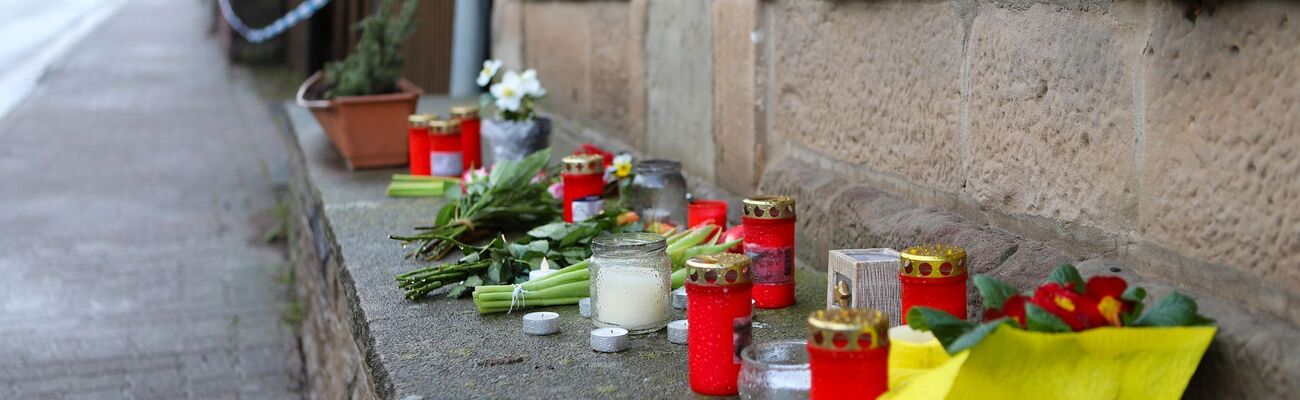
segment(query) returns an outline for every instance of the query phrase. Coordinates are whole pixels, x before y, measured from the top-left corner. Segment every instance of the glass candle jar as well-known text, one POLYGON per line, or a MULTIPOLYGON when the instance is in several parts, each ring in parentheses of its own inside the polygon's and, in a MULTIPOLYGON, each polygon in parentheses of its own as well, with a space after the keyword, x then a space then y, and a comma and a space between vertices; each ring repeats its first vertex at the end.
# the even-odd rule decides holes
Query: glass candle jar
POLYGON ((462 161, 460 124, 458 120, 436 120, 429 121, 429 151, 428 156, 431 175, 439 176, 460 177, 463 171, 462 161))
POLYGON ((426 176, 430 175, 429 156, 428 158, 430 144, 428 122, 436 117, 426 114, 413 114, 408 117, 408 165, 410 174, 415 175, 426 176))
POLYGON ((962 320, 967 319, 967 281, 966 252, 960 247, 942 244, 910 247, 901 252, 899 275, 902 321, 906 325, 908 311, 915 306, 925 306, 945 311, 962 320))
POLYGON ((647 225, 654 223, 663 223, 675 226, 680 226, 686 223, 687 212, 686 185, 685 180, 681 173, 681 164, 675 161, 663 160, 647 160, 638 163, 634 168, 635 176, 629 188, 630 205, 647 225))
POLYGON ((460 121, 461 128, 462 169, 467 170, 484 166, 481 157, 481 123, 478 106, 471 105, 450 107, 451 119, 460 121))
POLYGON ((602 156, 593 154, 581 154, 563 157, 561 161, 562 167, 561 177, 563 184, 562 204, 564 222, 579 222, 599 214, 603 209, 603 200, 601 196, 604 191, 604 169, 602 156))
POLYGON ((855 308, 815 311, 808 318, 808 348, 811 370, 811 386, 810 399, 875 399, 888 389, 888 362, 889 354, 888 317, 878 310, 855 308))
POLYGON ((709 222, 722 228, 708 238, 712 240, 714 236, 722 235, 727 225, 727 202, 720 200, 701 200, 692 200, 688 206, 688 212, 687 227, 693 227, 699 224, 709 222))
POLYGON ((693 257, 686 262, 687 319, 689 328, 688 335, 688 366, 690 387, 697 393, 713 396, 729 396, 738 394, 737 379, 742 362, 741 351, 750 344, 752 328, 751 283, 749 273, 751 260, 742 254, 720 254, 693 257))
POLYGON ((811 383, 807 342, 803 340, 786 340, 781 341, 762 343, 747 347, 742 353, 743 363, 738 382, 740 398, 747 400, 807 400, 811 383))
POLYGON ((664 328, 669 321, 671 304, 670 299, 671 262, 666 252, 666 241, 664 237, 651 233, 620 233, 600 236, 592 240, 592 256, 590 260, 590 294, 592 305, 592 321, 598 327, 616 327, 625 329, 634 334, 652 332, 664 328))
POLYGON ((753 260, 752 277, 754 283, 753 296, 757 308, 770 309, 789 307, 795 303, 794 277, 795 255, 795 199, 785 196, 756 196, 743 200, 743 224, 744 228, 743 245, 744 253, 753 260))

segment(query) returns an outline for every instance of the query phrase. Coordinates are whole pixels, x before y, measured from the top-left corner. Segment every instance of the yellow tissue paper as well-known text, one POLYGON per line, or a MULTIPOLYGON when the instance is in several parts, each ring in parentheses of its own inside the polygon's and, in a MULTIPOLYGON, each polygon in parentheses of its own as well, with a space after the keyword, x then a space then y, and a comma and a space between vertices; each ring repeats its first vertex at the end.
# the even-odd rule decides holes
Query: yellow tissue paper
POLYGON ((1179 399, 1216 331, 1214 327, 1111 328, 1107 327, 1072 333, 1053 333, 1031 332, 1004 326, 999 328, 974 347, 956 355, 934 368, 919 373, 905 368, 896 375, 893 366, 917 365, 916 348, 895 349, 891 342, 890 367, 891 390, 880 399, 1179 399))

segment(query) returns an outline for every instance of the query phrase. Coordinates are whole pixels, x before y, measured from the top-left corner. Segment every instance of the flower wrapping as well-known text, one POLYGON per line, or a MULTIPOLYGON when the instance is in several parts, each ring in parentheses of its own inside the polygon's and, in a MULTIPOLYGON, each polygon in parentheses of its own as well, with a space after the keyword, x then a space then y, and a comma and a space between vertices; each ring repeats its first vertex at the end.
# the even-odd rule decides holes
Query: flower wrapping
POLYGON ((538 117, 527 121, 515 121, 495 119, 483 121, 483 135, 489 139, 493 152, 495 162, 521 160, 528 155, 545 148, 549 147, 550 118, 538 117))

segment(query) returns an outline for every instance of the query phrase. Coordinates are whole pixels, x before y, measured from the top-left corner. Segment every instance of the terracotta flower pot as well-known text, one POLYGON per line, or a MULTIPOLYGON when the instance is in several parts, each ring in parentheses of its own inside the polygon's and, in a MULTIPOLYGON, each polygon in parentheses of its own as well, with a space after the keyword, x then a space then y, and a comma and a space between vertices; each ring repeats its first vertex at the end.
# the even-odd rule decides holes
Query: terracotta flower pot
POLYGON ((310 109, 334 145, 344 157, 350 169, 360 169, 399 166, 407 164, 407 117, 415 112, 418 99, 423 90, 405 79, 398 80, 398 93, 362 96, 347 96, 326 100, 307 100, 308 94, 314 92, 323 77, 323 72, 317 72, 307 79, 299 89, 296 100, 299 105, 310 109))

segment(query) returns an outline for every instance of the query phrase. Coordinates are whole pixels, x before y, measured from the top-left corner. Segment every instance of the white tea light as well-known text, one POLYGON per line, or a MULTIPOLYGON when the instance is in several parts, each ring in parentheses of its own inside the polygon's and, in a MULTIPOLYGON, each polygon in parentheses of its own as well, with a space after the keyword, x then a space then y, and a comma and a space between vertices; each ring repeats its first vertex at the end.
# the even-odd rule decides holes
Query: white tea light
POLYGON ((578 304, 579 306, 580 315, 585 318, 590 318, 592 310, 591 307, 591 297, 587 297, 579 300, 578 304))
POLYGON ((672 293, 672 306, 676 309, 683 310, 687 309, 687 295, 685 287, 676 289, 672 293))
POLYGON ((522 321, 523 332, 530 335, 541 336, 553 334, 559 332, 559 315, 554 312, 532 312, 524 315, 522 321))
POLYGON ((533 281, 552 274, 558 272, 558 270, 551 270, 549 267, 549 263, 545 257, 543 259, 538 270, 533 270, 529 271, 529 281, 533 281))
POLYGON ((590 336, 590 343, 593 350, 598 352, 611 353, 622 352, 628 348, 628 330, 621 328, 599 328, 591 331, 590 336))
POLYGON ((688 338, 688 324, 687 320, 677 320, 670 322, 667 326, 667 330, 668 342, 676 344, 687 344, 688 338))

